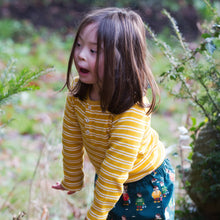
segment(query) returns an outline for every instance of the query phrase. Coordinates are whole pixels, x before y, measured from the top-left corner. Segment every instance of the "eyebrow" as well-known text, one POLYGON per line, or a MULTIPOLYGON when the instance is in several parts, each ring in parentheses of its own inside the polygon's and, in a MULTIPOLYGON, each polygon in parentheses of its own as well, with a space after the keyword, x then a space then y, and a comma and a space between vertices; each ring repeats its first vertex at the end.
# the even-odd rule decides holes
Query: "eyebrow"
MULTIPOLYGON (((97 45, 97 42, 89 42, 89 44, 97 45)), ((80 38, 82 40, 84 39, 79 35, 78 38, 80 38)))

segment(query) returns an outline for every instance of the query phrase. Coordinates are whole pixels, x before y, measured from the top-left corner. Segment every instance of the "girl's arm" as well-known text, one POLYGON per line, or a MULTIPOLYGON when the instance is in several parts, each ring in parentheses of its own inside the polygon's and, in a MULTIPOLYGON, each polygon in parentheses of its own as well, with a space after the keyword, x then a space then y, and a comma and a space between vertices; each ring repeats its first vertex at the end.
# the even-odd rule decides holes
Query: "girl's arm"
POLYGON ((63 148, 62 152, 63 156, 63 163, 64 177, 61 183, 61 187, 71 192, 74 191, 78 191, 82 188, 83 184, 83 176, 84 178, 83 169, 83 154, 84 152, 82 142, 81 131, 80 126, 77 120, 77 117, 74 110, 74 97, 70 95, 67 96, 67 97, 64 114, 63 123, 62 140, 63 148))

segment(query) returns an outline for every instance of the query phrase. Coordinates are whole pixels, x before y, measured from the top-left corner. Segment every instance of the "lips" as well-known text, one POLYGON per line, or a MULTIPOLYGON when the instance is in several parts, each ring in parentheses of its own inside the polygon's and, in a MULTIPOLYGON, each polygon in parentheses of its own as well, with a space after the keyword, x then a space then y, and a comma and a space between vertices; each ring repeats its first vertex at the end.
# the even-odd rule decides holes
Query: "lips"
POLYGON ((89 70, 84 68, 80 68, 80 70, 79 68, 80 72, 85 74, 89 73, 89 70))

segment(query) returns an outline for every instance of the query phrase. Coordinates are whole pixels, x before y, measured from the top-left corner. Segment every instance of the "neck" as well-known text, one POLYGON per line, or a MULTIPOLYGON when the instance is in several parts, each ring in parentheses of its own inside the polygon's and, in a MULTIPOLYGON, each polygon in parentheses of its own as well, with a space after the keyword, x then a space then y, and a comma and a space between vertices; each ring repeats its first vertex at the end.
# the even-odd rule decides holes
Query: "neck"
POLYGON ((90 99, 94 101, 96 101, 100 100, 99 89, 97 85, 93 85, 89 94, 90 99))

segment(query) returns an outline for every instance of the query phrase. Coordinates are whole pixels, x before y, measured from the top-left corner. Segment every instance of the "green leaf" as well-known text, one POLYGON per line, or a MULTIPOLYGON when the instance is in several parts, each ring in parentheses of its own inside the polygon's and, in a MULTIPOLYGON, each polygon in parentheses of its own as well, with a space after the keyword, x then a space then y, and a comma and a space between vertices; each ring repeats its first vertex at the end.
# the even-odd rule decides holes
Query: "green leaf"
POLYGON ((184 69, 184 67, 182 66, 178 68, 177 71, 178 72, 182 72, 184 69))
POLYGON ((213 42, 217 48, 220 48, 220 39, 218 38, 216 39, 214 39, 213 42))
POLYGON ((193 133, 190 137, 194 140, 196 139, 195 133, 194 135, 193 133))
POLYGON ((202 43, 200 47, 201 48, 197 48, 196 51, 199 52, 206 50, 206 44, 204 43, 202 43))
POLYGON ((192 160, 193 152, 190 152, 187 158, 190 160, 192 160))
MULTIPOLYGON (((216 19, 216 22, 219 23, 220 23, 220 17, 219 15, 216 19)), ((220 26, 220 25, 215 24, 218 26, 220 26)))
POLYGON ((193 126, 195 126, 197 122, 196 123, 196 118, 195 117, 191 117, 192 125, 193 126))
POLYGON ((191 183, 189 181, 185 181, 185 183, 186 187, 190 187, 191 185, 191 183))
POLYGON ((196 127, 192 127, 188 130, 192 131, 196 131, 198 129, 196 127))
POLYGON ((177 165, 176 168, 177 169, 181 170, 179 169, 181 169, 181 165, 177 165))
POLYGON ((200 128, 206 124, 204 121, 202 122, 198 125, 198 128, 200 128))
POLYGON ((204 33, 200 36, 205 39, 211 37, 211 35, 207 33, 204 33))
POLYGON ((163 76, 167 74, 167 72, 163 72, 160 76, 163 76))
POLYGON ((172 80, 176 80, 176 76, 173 74, 171 75, 170 76, 171 81, 172 80))

